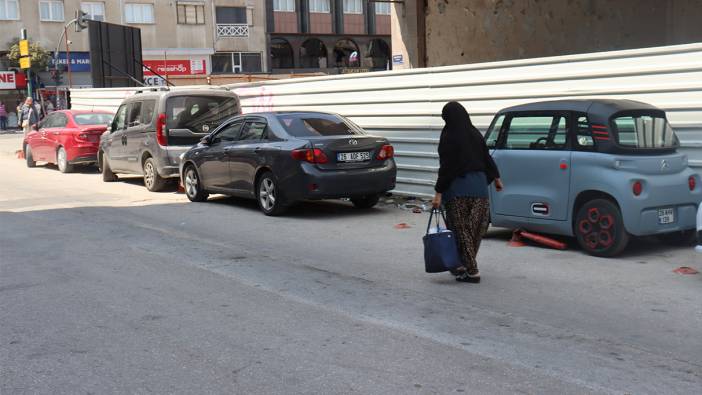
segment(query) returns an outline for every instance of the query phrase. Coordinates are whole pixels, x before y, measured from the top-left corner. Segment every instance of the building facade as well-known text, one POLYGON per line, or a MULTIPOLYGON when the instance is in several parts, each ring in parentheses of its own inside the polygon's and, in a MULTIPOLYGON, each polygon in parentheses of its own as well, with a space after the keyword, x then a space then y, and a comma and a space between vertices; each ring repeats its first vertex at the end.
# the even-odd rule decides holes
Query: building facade
MULTIPOLYGON (((67 40, 59 40, 68 21, 72 20, 79 9, 87 13, 90 19, 136 27, 141 31, 143 53, 145 82, 156 85, 165 83, 156 74, 170 77, 234 73, 259 73, 267 70, 265 0, 107 0, 103 1, 61 0, 0 0, 0 36, 6 39, 0 43, 0 53, 6 53, 10 45, 16 42, 22 28, 27 29, 30 42, 36 42, 53 53, 58 46, 58 64, 67 70, 66 58, 70 58, 71 86, 87 86, 91 85, 88 32, 76 32, 72 26, 67 31, 67 40)), ((47 71, 40 74, 41 82, 47 85, 54 85, 47 71)), ((68 84, 68 73, 63 73, 61 84, 68 84)), ((3 64, 0 69, 7 69, 7 64, 3 64)))
POLYGON ((385 70, 390 67, 390 3, 381 1, 355 0, 266 0, 268 41, 269 71, 275 73, 323 72, 330 74, 362 71, 385 70))
POLYGON ((702 30, 698 27, 702 17, 702 3, 698 0, 514 0, 507 1, 485 0, 455 0, 449 1, 405 0, 392 6, 392 29, 393 66, 398 69, 462 64, 638 48, 690 43, 702 41, 702 30))

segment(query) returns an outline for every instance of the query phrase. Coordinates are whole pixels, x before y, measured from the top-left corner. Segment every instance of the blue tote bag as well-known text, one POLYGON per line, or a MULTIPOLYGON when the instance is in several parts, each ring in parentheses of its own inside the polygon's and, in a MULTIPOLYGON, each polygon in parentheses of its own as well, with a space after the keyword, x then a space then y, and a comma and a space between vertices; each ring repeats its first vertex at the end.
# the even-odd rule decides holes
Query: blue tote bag
POLYGON ((440 216, 446 225, 446 219, 443 209, 433 209, 430 215, 426 233, 423 239, 424 249, 425 271, 428 273, 436 273, 448 271, 462 266, 463 264, 460 258, 457 241, 452 231, 440 227, 440 216), (435 214, 436 216, 436 227, 430 231, 430 228, 435 214))

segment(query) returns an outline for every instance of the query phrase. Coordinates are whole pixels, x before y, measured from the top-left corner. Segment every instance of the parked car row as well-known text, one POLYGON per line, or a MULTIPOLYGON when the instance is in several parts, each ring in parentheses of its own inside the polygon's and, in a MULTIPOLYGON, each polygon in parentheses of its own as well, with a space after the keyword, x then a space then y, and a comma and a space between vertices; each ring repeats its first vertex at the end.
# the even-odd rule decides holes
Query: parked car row
POLYGON ((74 164, 96 163, 105 182, 117 181, 119 174, 142 175, 147 190, 156 192, 165 188, 169 181, 181 180, 190 201, 205 201, 211 192, 255 199, 265 215, 279 215, 288 207, 303 200, 349 198, 357 208, 370 208, 377 204, 381 195, 395 188, 396 172, 393 148, 386 138, 368 135, 363 129, 341 115, 318 112, 276 112, 242 115, 237 95, 227 90, 171 90, 153 89, 139 92, 123 101, 114 115, 100 112, 63 111, 52 114, 26 139, 25 150, 28 165, 33 166, 37 160, 58 164, 62 172, 70 172, 74 164), (100 120, 99 125, 80 125, 89 117, 100 120), (44 144, 46 134, 58 136, 53 144, 44 144), (59 118, 65 120, 58 129, 56 123, 59 118))
MULTIPOLYGON (((192 90, 174 91, 157 89, 141 91, 122 102, 114 117, 104 112, 62 111, 51 114, 25 141, 26 162, 31 168, 37 160, 56 163, 62 172, 71 171, 74 164, 97 163, 105 182, 115 181, 120 173, 142 175, 148 191, 161 191, 169 181, 181 180, 189 201, 202 202, 212 193, 255 199, 264 215, 277 215, 301 200, 347 198, 358 208, 372 208, 383 194, 395 188, 396 171, 393 148, 385 137, 368 135, 363 129, 341 115, 318 112, 268 112, 242 115, 237 95, 227 90, 192 90)), ((492 225, 574 237, 588 254, 609 257, 622 253, 631 236, 659 235, 670 242, 691 243, 696 237, 695 215, 702 199, 701 177, 689 168, 686 155, 678 152, 679 142, 663 111, 645 103, 626 100, 572 100, 535 103, 506 108, 496 114, 486 134, 487 143, 501 172, 505 188, 502 192, 490 191, 492 225)))

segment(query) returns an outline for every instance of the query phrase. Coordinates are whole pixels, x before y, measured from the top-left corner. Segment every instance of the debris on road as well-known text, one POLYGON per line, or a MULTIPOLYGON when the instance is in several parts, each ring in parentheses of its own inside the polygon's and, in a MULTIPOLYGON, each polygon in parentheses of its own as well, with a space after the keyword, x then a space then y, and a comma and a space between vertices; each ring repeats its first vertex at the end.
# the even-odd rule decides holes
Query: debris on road
POLYGON ((673 272, 678 274, 685 275, 694 275, 699 273, 696 269, 689 267, 683 266, 673 270, 673 272))
POLYGON ((412 227, 406 223, 399 223, 394 226, 395 229, 407 229, 412 227))

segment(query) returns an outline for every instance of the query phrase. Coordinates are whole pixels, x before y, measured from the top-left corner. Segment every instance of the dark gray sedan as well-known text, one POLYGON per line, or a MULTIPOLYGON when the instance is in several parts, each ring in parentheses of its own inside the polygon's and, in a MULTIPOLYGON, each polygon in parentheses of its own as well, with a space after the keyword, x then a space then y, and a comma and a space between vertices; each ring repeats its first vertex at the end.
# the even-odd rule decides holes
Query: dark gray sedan
POLYGON ((290 205, 303 200, 347 198, 358 208, 371 208, 378 202, 380 196, 395 187, 396 173, 393 148, 385 138, 369 135, 361 128, 340 115, 315 112, 270 112, 243 115, 229 119, 183 155, 181 162, 181 176, 187 197, 192 201, 205 201, 211 193, 215 193, 256 199, 261 210, 267 215, 280 214, 290 205))

